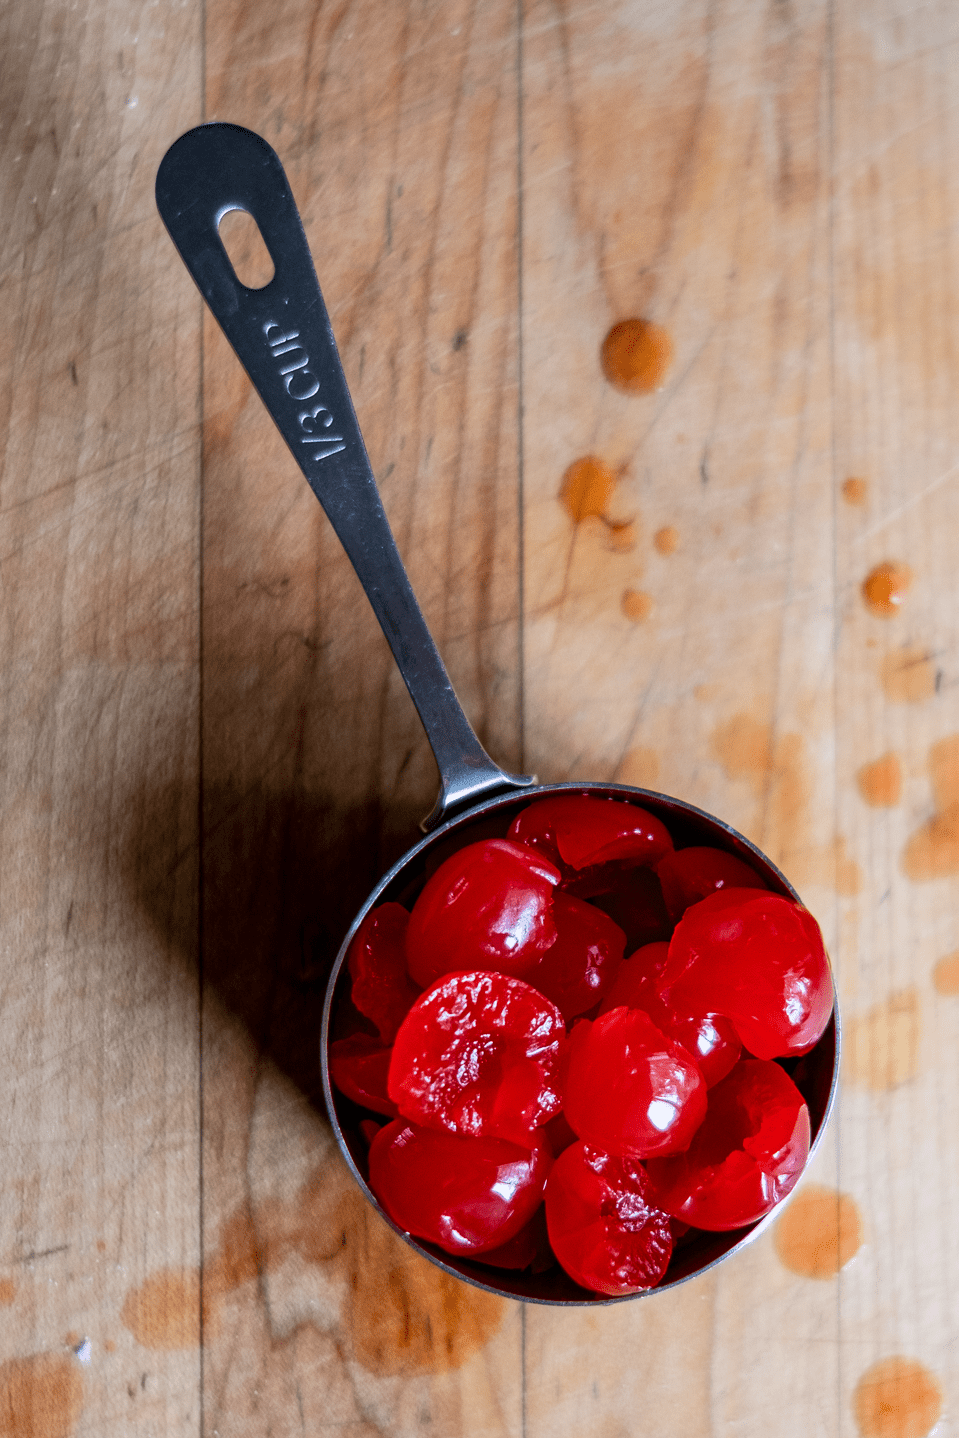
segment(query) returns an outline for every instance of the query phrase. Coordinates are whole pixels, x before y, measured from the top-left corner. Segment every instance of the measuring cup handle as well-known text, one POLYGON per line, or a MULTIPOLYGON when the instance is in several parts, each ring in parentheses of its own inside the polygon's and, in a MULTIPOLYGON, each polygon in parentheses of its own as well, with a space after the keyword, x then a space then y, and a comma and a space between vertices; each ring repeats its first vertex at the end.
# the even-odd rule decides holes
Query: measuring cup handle
POLYGON ((233 347, 344 546, 372 606, 421 719, 440 770, 441 789, 437 804, 421 827, 431 830, 456 810, 497 792, 528 787, 534 779, 504 773, 486 754, 464 714, 413 593, 381 503, 294 198, 277 155, 261 137, 239 126, 216 122, 187 131, 166 153, 157 174, 156 199, 159 212, 186 266, 233 347), (261 289, 249 289, 238 280, 217 230, 223 215, 235 209, 247 211, 257 224, 275 267, 274 278, 261 289))

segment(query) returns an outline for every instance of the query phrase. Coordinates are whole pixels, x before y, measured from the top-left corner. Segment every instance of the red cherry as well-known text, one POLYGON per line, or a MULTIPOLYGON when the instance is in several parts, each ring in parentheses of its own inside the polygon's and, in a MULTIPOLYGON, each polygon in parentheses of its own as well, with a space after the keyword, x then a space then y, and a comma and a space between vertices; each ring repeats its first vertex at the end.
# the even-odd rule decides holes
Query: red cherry
POLYGON ((672 1157, 651 1159, 647 1166, 656 1197, 664 1209, 691 1225, 713 1232, 739 1228, 762 1217, 792 1190, 802 1173, 809 1152, 810 1128, 808 1109, 797 1087, 778 1064, 762 1060, 742 1060, 728 1077, 710 1091, 706 1117, 686 1152, 672 1157))
MULTIPOLYGON (((668 940, 674 927, 667 912, 658 878, 652 869, 641 867, 624 868, 617 866, 605 866, 603 881, 594 883, 593 893, 585 892, 576 881, 562 884, 564 890, 586 899, 605 912, 626 934, 626 952, 630 953, 650 943, 668 940)), ((599 871, 586 871, 585 876, 599 871)))
POLYGON ((667 853, 655 867, 670 919, 674 925, 690 905, 723 888, 752 889, 766 889, 766 885, 749 865, 725 851, 709 847, 692 847, 667 853))
POLYGON ((723 1079, 739 1058, 741 1050, 740 1040, 729 1020, 715 1013, 698 1016, 680 1012, 665 1002, 659 992, 657 982, 666 961, 669 947, 665 942, 644 946, 620 965, 612 986, 598 1011, 600 1016, 619 1006, 645 1011, 660 1031, 683 1046, 696 1062, 708 1088, 723 1079))
POLYGON ((554 1158, 559 1156, 570 1145, 579 1141, 578 1136, 569 1124, 564 1113, 561 1112, 543 1126, 543 1131, 554 1158))
POLYGON ((543 1206, 539 1205, 533 1216, 515 1236, 495 1249, 486 1250, 478 1257, 482 1263, 498 1268, 516 1270, 532 1268, 534 1272, 541 1272, 556 1263, 550 1250, 543 1206))
POLYGON ((365 917, 351 943, 347 962, 352 981, 351 995, 354 1006, 378 1027, 383 1044, 392 1044, 399 1026, 420 991, 409 978, 406 966, 405 939, 410 917, 409 912, 399 903, 385 903, 371 910, 365 917))
POLYGON ((544 1186, 552 1161, 544 1140, 538 1138, 533 1146, 519 1147, 496 1137, 466 1138, 417 1126, 400 1119, 386 1126, 373 1140, 369 1154, 369 1184, 388 1215, 407 1233, 434 1243, 453 1254, 478 1254, 499 1248, 517 1235, 533 1216, 542 1199, 544 1186))
POLYGON ((567 1022, 594 1007, 613 982, 624 951, 625 937, 621 929, 600 909, 556 890, 553 913, 557 933, 556 940, 535 965, 524 972, 523 978, 558 1006, 567 1022))
POLYGON ((688 1013, 720 1013, 730 1019, 745 1047, 759 1059, 805 1053, 821 1036, 832 1012, 833 989, 819 926, 804 907, 776 894, 743 889, 724 889, 689 907, 675 929, 660 987, 667 1004, 688 1013))
POLYGON ((422 1125, 464 1135, 497 1137, 528 1146, 539 1141, 533 1131, 561 1111, 558 1071, 565 1046, 565 1026, 559 1009, 529 984, 498 972, 471 972, 444 976, 416 1001, 397 1033, 388 1080, 388 1094, 403 1115, 422 1125))
POLYGON ((629 802, 572 794, 535 801, 520 813, 509 829, 509 838, 530 846, 551 858, 555 854, 575 870, 614 860, 624 860, 651 865, 672 848, 672 841, 664 825, 648 812, 629 802))
POLYGON ((684 1150, 706 1112, 706 1088, 699 1070, 687 1050, 661 1032, 642 1009, 617 1008, 594 1021, 581 1020, 570 1034, 568 1067, 565 1086, 564 1112, 572 1128, 588 1143, 617 1156, 641 1157, 684 1150))
POLYGON ((359 1131, 368 1147, 384 1125, 370 1119, 363 1119, 359 1125, 359 1131))
POLYGON ((414 980, 425 987, 447 973, 480 969, 519 974, 533 964, 555 939, 556 931, 552 915, 553 890, 560 877, 559 870, 529 848, 496 838, 469 845, 447 859, 425 885, 412 910, 406 938, 406 964, 414 980))
POLYGON ((642 1164, 631 1158, 615 1158, 582 1141, 566 1149, 556 1161, 547 1181, 545 1207, 550 1243, 562 1267, 582 1287, 611 1296, 626 1295, 656 1286, 666 1272, 674 1243, 669 1216, 659 1208, 642 1164))
POLYGON ((392 1050, 370 1036, 359 1034, 332 1042, 329 1047, 329 1069, 331 1081, 336 1088, 354 1102, 373 1111, 395 1117, 398 1111, 387 1092, 387 1080, 392 1050))

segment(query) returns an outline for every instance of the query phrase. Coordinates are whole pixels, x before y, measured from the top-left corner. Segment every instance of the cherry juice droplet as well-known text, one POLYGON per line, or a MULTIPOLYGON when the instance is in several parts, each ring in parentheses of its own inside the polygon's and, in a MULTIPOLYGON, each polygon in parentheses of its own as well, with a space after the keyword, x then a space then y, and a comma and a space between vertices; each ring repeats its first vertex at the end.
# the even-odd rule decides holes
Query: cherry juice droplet
POLYGON ((890 751, 873 762, 862 765, 856 774, 857 787, 864 801, 873 808, 892 807, 899 803, 902 791, 902 767, 898 756, 890 751))
POLYGON ((925 1438, 938 1421, 943 1405, 942 1390, 936 1377, 920 1362, 896 1355, 881 1361, 865 1372, 857 1385, 853 1398, 853 1407, 857 1425, 862 1438, 925 1438))
POLYGON ((653 610, 654 602, 651 596, 646 592, 627 589, 622 596, 621 606, 624 614, 627 618, 636 623, 640 623, 646 620, 653 610))
POLYGON ((959 994, 959 951, 945 957, 938 962, 933 971, 933 982, 936 992, 942 995, 949 996, 959 994))
POLYGON ((776 1227, 775 1244, 777 1255, 785 1267, 799 1276, 823 1280, 834 1276, 858 1251, 863 1241, 862 1220, 858 1206, 849 1195, 817 1185, 808 1185, 794 1197, 776 1227))
POLYGON ((629 318, 613 326, 604 339, 601 350, 601 364, 605 377, 614 387, 628 394, 644 394, 659 388, 672 360, 673 350, 671 338, 666 330, 653 322, 639 318, 629 318))
POLYGON ((842 485, 842 496, 845 502, 851 506, 858 507, 865 505, 868 495, 868 483, 866 479, 859 477, 848 477, 842 485))
POLYGON ((590 517, 604 518, 616 484, 616 474, 605 462, 594 456, 585 456, 573 462, 564 473, 560 494, 560 498, 573 520, 577 524, 590 517))
POLYGON ((862 591, 865 603, 871 612, 878 617, 888 618, 898 614, 913 580, 912 572, 907 565, 885 560, 874 568, 863 582, 862 591))

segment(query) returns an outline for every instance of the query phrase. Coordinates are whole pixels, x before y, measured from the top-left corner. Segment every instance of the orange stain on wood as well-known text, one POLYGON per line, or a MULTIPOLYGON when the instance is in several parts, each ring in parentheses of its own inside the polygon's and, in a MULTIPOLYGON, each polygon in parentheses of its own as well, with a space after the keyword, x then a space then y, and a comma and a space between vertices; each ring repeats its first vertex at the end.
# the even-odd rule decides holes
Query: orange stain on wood
POLYGON ((933 973, 933 982, 936 992, 945 996, 953 996, 959 994, 959 951, 945 957, 936 964, 933 973))
POLYGON ((868 483, 866 479, 859 477, 849 477, 843 483, 841 491, 843 499, 851 506, 860 507, 865 505, 868 495, 868 483))
POLYGON ((399 1240, 357 1192, 345 1194, 339 1211, 340 1229, 345 1238, 341 1261, 347 1276, 347 1296, 344 1320, 351 1334, 355 1356, 365 1369, 383 1376, 459 1369, 473 1354, 482 1349, 502 1324, 509 1301, 468 1285, 438 1269, 399 1240))
POLYGON ((71 1438, 82 1410, 83 1396, 82 1377, 74 1359, 52 1354, 37 1354, 0 1364, 0 1438, 71 1438))
POLYGON ((929 755, 929 769, 937 812, 909 838, 903 854, 902 867, 906 876, 919 882, 959 874, 959 735, 951 735, 932 746, 929 755))
POLYGON ((776 1226, 774 1240, 777 1255, 786 1268, 801 1276, 816 1279, 829 1279, 848 1263, 861 1246, 863 1235, 862 1218, 858 1207, 850 1196, 830 1188, 808 1184, 794 1197, 776 1226))
MULTIPOLYGON (((205 1301, 210 1305, 254 1278, 277 1257, 265 1244, 255 1229, 253 1216, 247 1208, 242 1208, 225 1221, 221 1230, 220 1248, 205 1265, 205 1301)), ((266 1213, 270 1211, 271 1206, 265 1206, 266 1213)))
POLYGON ((895 1356, 878 1363, 864 1373, 856 1387, 853 1397, 853 1412, 862 1438, 926 1438, 942 1414, 943 1396, 939 1382, 925 1366, 916 1360, 895 1356))
POLYGON ((614 552, 622 553, 631 551, 636 547, 637 539, 637 526, 635 521, 612 521, 604 517, 609 546, 614 552))
POLYGON ((914 1078, 919 1068, 920 1030, 920 1004, 916 990, 911 988, 897 992, 865 1013, 846 1021, 843 1048, 843 1073, 850 1082, 877 1092, 887 1092, 914 1078))
POLYGON ((873 807, 892 807, 899 803, 902 791, 902 768, 899 758, 895 753, 889 752, 871 763, 864 765, 857 771, 856 780, 859 791, 865 802, 873 807))
POLYGON ((959 873, 959 806, 952 805, 946 810, 936 814, 909 838, 903 856, 902 865, 905 875, 914 881, 925 881, 952 876, 959 873))
POLYGON ((745 713, 737 713, 717 727, 712 735, 711 749, 730 779, 747 779, 758 792, 762 792, 774 764, 772 731, 770 726, 745 713))
POLYGON ((127 1293, 120 1315, 121 1321, 141 1346, 153 1350, 183 1350, 197 1348, 201 1338, 200 1305, 200 1279, 197 1269, 165 1269, 152 1274, 140 1286, 127 1293))
POLYGON ((654 607, 653 598, 646 592, 627 589, 622 596, 621 607, 625 616, 632 621, 638 623, 645 621, 651 613, 654 607))
POLYGON ((367 1370, 384 1376, 457 1369, 488 1342, 502 1324, 508 1301, 468 1286, 419 1256, 390 1230, 349 1180, 331 1180, 329 1170, 321 1169, 310 1177, 291 1202, 259 1205, 255 1214, 255 1235, 259 1263, 274 1268, 290 1253, 298 1253, 305 1261, 333 1271, 343 1283, 343 1327, 350 1337, 355 1358, 367 1370))
POLYGON ((671 338, 666 330, 653 322, 640 318, 629 318, 614 325, 605 337, 601 349, 601 366, 606 379, 616 388, 628 394, 641 394, 650 392, 660 387, 672 360, 673 350, 671 338))
MULTIPOLYGON (((215 1337, 221 1326, 221 1305, 228 1295, 294 1256, 324 1269, 339 1282, 343 1295, 343 1328, 358 1362, 373 1373, 388 1375, 445 1371, 459 1367, 492 1338, 504 1319, 508 1301, 462 1283, 419 1256, 385 1225, 339 1167, 326 1165, 312 1175, 289 1202, 271 1198, 251 1209, 241 1208, 222 1225, 219 1247, 205 1264, 203 1296, 204 1340, 215 1337)), ((154 1275, 128 1296, 120 1317, 141 1344, 151 1348, 187 1348, 199 1344, 200 1287, 197 1270, 169 1270, 154 1275)))
POLYGON ((10 1278, 0 1280, 0 1306, 5 1307, 13 1306, 18 1289, 18 1286, 15 1280, 10 1278))
POLYGON ((862 891, 864 879, 860 865, 847 851, 846 840, 841 835, 828 844, 800 850, 790 862, 790 875, 798 885, 820 884, 834 889, 837 894, 843 897, 853 897, 862 891))
POLYGON ((807 771, 804 740, 798 733, 775 736, 771 726, 742 711, 717 726, 711 737, 711 750, 730 779, 746 780, 762 803, 760 824, 750 837, 783 869, 795 884, 826 884, 842 895, 853 896, 862 890, 863 878, 859 864, 847 853, 845 839, 838 835, 824 846, 809 841, 811 786, 807 771))
POLYGON ((630 785, 640 788, 653 788, 658 780, 660 769, 660 761, 658 753, 650 748, 638 746, 627 752, 617 769, 616 782, 630 785))
POLYGON ((654 546, 660 555, 669 556, 675 552, 679 544, 679 531, 673 526, 665 526, 656 531, 653 540, 654 546))
POLYGON ((913 580, 912 572, 907 565, 891 561, 885 561, 874 568, 862 583, 862 594, 867 607, 874 615, 884 618, 892 617, 899 613, 913 580))
POLYGON ((615 488, 617 476, 610 466, 597 457, 590 455, 574 461, 564 473, 559 497, 576 524, 590 517, 604 518, 615 488))
POLYGON ((880 668, 880 679, 885 696, 893 702, 906 703, 921 703, 933 697, 936 691, 937 677, 936 668, 932 658, 925 650, 904 647, 885 655, 880 668))
POLYGON ((959 803, 959 734, 954 734, 943 738, 932 746, 929 752, 928 765, 934 797, 938 808, 946 809, 959 803))

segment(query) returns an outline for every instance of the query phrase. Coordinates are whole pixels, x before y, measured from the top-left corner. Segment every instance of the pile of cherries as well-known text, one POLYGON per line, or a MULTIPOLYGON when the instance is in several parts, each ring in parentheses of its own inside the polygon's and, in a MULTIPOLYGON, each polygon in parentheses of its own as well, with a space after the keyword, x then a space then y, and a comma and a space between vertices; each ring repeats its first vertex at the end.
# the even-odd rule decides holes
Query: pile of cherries
POLYGON ((688 1230, 730 1231, 758 1220, 795 1186, 809 1153, 808 1106, 779 1060, 803 1055, 821 1038, 833 1008, 831 979, 819 927, 804 907, 769 891, 748 864, 718 848, 676 848, 661 821, 628 801, 568 794, 533 802, 516 817, 506 837, 469 844, 444 861, 427 880, 411 910, 390 901, 370 911, 353 940, 348 959, 356 1031, 330 1045, 330 1079, 344 1095, 391 1122, 364 1121, 371 1188, 392 1219, 409 1234, 495 1267, 540 1269, 557 1260, 578 1285, 605 1295, 626 1295, 657 1285, 688 1230))

